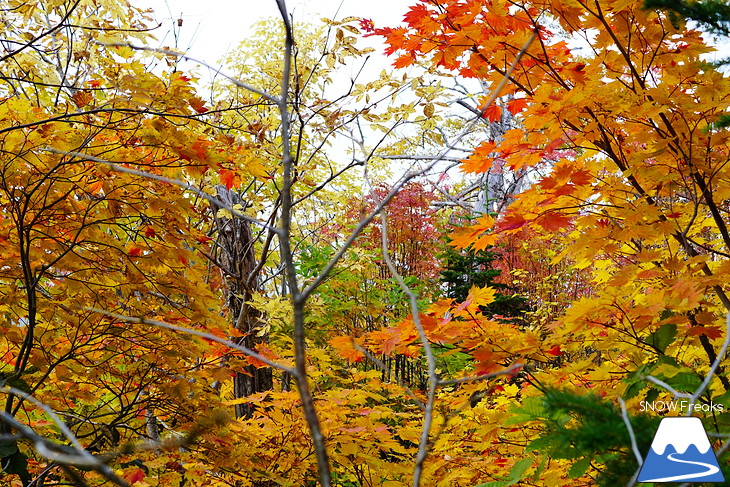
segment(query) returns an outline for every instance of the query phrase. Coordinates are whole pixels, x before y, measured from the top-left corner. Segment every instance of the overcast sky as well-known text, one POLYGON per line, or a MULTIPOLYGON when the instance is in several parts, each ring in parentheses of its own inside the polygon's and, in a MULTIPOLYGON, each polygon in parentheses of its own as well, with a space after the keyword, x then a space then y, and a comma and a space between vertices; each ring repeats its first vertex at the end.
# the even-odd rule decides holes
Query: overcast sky
MULTIPOLYGON (((229 49, 233 49, 250 33, 252 24, 261 19, 279 15, 275 0, 130 0, 135 6, 154 9, 156 19, 164 25, 158 30, 157 38, 166 45, 175 46, 171 28, 178 18, 184 19, 178 48, 183 49, 190 47, 188 55, 215 64, 229 49)), ((354 16, 372 19, 378 26, 393 26, 401 22, 413 0, 287 0, 287 7, 297 21, 315 21, 323 17, 340 19, 349 16, 354 16)))

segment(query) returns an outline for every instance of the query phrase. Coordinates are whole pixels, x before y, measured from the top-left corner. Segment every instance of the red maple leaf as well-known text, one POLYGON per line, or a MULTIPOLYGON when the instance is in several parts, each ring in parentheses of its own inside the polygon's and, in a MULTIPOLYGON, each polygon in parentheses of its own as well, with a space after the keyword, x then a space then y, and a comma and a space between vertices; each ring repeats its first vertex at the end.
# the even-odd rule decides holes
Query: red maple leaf
POLYGON ((557 231, 563 228, 570 226, 571 222, 571 217, 557 213, 552 212, 546 214, 537 220, 537 222, 540 226, 546 230, 551 231, 557 231))
POLYGON ((219 172, 219 176, 221 181, 227 189, 231 189, 234 185, 235 173, 230 170, 224 169, 219 172))
POLYGON ((493 122, 497 122, 501 119, 502 109, 500 106, 492 104, 482 111, 482 117, 489 120, 493 122))
POLYGON ((368 33, 373 34, 375 29, 373 21, 370 19, 362 19, 359 21, 360 27, 363 31, 364 31, 368 33))
POLYGON ((141 468, 137 468, 127 473, 123 477, 130 485, 137 482, 141 482, 146 476, 145 472, 141 468))
POLYGON ((507 215, 501 219, 498 225, 498 230, 515 230, 520 228, 529 223, 527 220, 525 220, 523 215, 516 213, 512 213, 507 215))

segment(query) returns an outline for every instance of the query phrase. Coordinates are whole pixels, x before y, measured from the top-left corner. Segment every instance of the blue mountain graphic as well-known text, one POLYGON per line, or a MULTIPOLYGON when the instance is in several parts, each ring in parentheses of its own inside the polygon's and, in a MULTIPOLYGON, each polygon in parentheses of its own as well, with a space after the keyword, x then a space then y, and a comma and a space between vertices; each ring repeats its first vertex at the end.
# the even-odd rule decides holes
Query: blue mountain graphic
POLYGON ((690 445, 685 453, 681 454, 677 453, 673 445, 668 445, 663 455, 658 455, 651 448, 645 460, 645 465, 638 479, 639 482, 648 482, 654 479, 678 477, 691 474, 692 478, 686 478, 680 481, 724 482, 724 478, 721 472, 707 475, 710 467, 700 465, 684 463, 679 461, 694 462, 717 467, 717 461, 712 450, 708 450, 704 455, 693 445, 690 445))
POLYGON ((724 478, 700 420, 694 417, 680 418, 663 418, 645 460, 637 480, 641 482, 724 482, 724 478))

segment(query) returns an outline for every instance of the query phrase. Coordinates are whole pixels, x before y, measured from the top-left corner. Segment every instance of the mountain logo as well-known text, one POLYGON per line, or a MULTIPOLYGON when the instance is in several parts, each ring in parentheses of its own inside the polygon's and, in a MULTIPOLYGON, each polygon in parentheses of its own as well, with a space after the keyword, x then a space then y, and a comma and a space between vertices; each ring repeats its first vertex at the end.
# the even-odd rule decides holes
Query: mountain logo
POLYGON ((701 421, 699 417, 665 417, 661 421, 638 477, 637 482, 725 482, 724 477, 720 469, 715 455, 701 421))

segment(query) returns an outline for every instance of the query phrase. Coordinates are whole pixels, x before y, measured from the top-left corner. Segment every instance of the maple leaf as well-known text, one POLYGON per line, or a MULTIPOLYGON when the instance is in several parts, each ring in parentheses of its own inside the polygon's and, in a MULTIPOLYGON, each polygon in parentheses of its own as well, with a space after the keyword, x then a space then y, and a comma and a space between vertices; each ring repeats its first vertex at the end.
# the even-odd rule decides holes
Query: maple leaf
POLYGON ((373 34, 375 29, 373 21, 370 19, 364 19, 364 18, 359 20, 359 24, 361 29, 362 30, 369 34, 373 34))
POLYGON ((138 482, 142 482, 146 476, 146 474, 143 469, 139 468, 134 468, 124 474, 123 477, 128 483, 132 485, 138 482))
POLYGON ((400 56, 393 62, 393 66, 396 68, 404 68, 414 63, 415 59, 409 54, 405 54, 400 56))
POLYGON ((558 231, 571 225, 572 219, 570 216, 561 214, 556 212, 550 212, 540 216, 540 217, 535 220, 543 229, 550 231, 558 231))
POLYGON ((202 98, 196 97, 191 97, 189 101, 189 102, 191 106, 197 113, 201 114, 205 113, 209 110, 204 106, 205 102, 202 98))
POLYGON ((494 158, 493 154, 496 148, 496 143, 490 141, 481 143, 468 158, 462 161, 460 168, 463 173, 485 173, 490 170, 494 162, 494 158))
POLYGON ((410 7, 408 12, 403 16, 404 21, 409 24, 413 27, 428 26, 431 19, 429 10, 424 4, 420 3, 410 7))
POLYGON ((513 213, 509 213, 499 221, 497 227, 500 231, 507 230, 515 230, 520 228, 528 224, 530 220, 526 220, 523 214, 515 212, 511 212, 513 213))
POLYGON ((82 108, 90 104, 93 99, 93 95, 92 95, 91 91, 85 90, 78 90, 71 96, 72 100, 78 108, 82 108))
POLYGON ((98 180, 88 185, 86 189, 89 193, 96 195, 98 195, 102 192, 104 183, 103 180, 98 180))
POLYGON ((688 329, 687 334, 691 336, 697 336, 704 335, 711 339, 717 339, 723 336, 724 332, 720 327, 700 326, 693 326, 688 329))
POLYGON ((493 104, 488 107, 482 111, 482 117, 492 122, 496 122, 500 121, 502 113, 502 109, 498 104, 493 104))
POLYGON ((496 235, 490 233, 494 226, 495 219, 487 214, 477 219, 476 223, 467 227, 458 228, 450 237, 450 245, 460 248, 467 248, 472 245, 475 250, 482 250, 492 245, 496 242, 496 235))
POLYGON ((496 290, 491 287, 479 287, 473 286, 470 290, 465 301, 455 308, 454 313, 457 314, 462 311, 466 311, 471 314, 475 314, 479 311, 479 307, 483 307, 495 301, 496 290))
POLYGON ((528 106, 529 100, 526 98, 516 98, 507 102, 507 107, 509 111, 513 114, 517 114, 523 110, 528 106))
POLYGON ((231 189, 234 185, 234 181, 236 180, 236 176, 235 172, 225 169, 221 169, 218 173, 221 183, 228 189, 231 189))
POLYGON ((352 337, 348 335, 343 335, 331 339, 327 342, 336 350, 336 352, 345 359, 351 362, 361 362, 365 355, 354 346, 354 341, 352 337))

